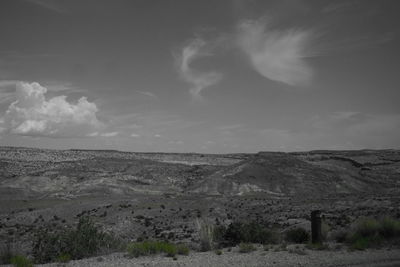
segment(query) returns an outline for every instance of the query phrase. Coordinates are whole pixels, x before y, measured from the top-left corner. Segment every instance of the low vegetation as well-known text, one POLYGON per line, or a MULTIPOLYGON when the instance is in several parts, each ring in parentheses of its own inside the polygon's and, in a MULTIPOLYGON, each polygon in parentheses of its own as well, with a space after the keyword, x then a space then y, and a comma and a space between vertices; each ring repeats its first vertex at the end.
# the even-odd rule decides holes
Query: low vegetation
POLYGON ((355 223, 350 232, 347 233, 346 238, 346 242, 349 244, 351 249, 362 250, 367 248, 380 246, 384 242, 392 242, 400 245, 399 238, 400 240, 400 221, 395 220, 391 218, 385 218, 381 220, 378 220, 370 218, 362 218, 355 223))
POLYGON ((239 246, 239 252, 242 253, 248 253, 256 250, 256 248, 253 244, 249 243, 240 243, 239 246))
POLYGON ((0 265, 11 264, 11 259, 15 256, 13 251, 12 250, 11 245, 10 243, 6 243, 0 247, 0 265))
POLYGON ((189 255, 189 248, 182 244, 175 244, 167 242, 161 241, 144 241, 142 242, 137 242, 128 244, 127 248, 128 254, 132 257, 146 256, 164 253, 168 257, 175 257, 177 254, 182 255, 189 255))
POLYGON ((120 243, 111 235, 101 231, 94 224, 92 220, 87 217, 82 217, 79 221, 76 229, 63 229, 55 232, 51 232, 47 229, 42 229, 36 233, 35 240, 34 238, 32 252, 35 262, 40 263, 44 263, 58 261, 68 261, 71 259, 81 259, 86 257, 95 256, 101 253, 109 252, 117 249, 120 247, 120 243))
POLYGON ((10 263, 14 265, 16 267, 33 267, 33 262, 26 257, 21 255, 17 255, 12 257, 10 263))
POLYGON ((214 244, 216 241, 218 237, 215 235, 216 231, 216 230, 212 224, 207 223, 203 221, 197 220, 197 227, 199 232, 200 242, 200 250, 203 251, 209 251, 213 249, 214 248, 214 244))
POLYGON ((275 244, 279 242, 279 237, 277 233, 272 230, 267 228, 261 224, 253 222, 251 223, 247 223, 233 222, 226 228, 222 226, 218 227, 214 230, 214 235, 216 236, 216 240, 222 245, 236 245, 242 243, 248 243, 271 244, 275 244))
POLYGON ((310 235, 305 229, 301 228, 295 228, 288 230, 285 234, 285 240, 289 242, 296 243, 307 243, 310 239, 310 235))

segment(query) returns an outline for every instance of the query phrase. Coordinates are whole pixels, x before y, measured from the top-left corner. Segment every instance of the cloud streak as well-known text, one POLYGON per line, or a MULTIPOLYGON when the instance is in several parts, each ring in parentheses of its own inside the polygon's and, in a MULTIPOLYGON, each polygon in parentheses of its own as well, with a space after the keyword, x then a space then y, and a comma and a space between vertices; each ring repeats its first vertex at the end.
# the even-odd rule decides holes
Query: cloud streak
POLYGON ((281 30, 273 29, 270 22, 264 19, 257 20, 248 20, 239 22, 236 41, 238 46, 245 54, 248 58, 252 67, 261 75, 271 80, 284 83, 293 86, 299 86, 308 84, 311 80, 313 75, 313 69, 306 63, 305 58, 310 56, 309 50, 311 43, 312 35, 310 31, 295 29, 281 30))
POLYGON ((16 86, 16 101, 10 104, 4 116, 4 124, 8 132, 12 134, 32 136, 67 137, 83 136, 102 126, 102 123, 97 119, 96 114, 98 110, 96 104, 88 101, 86 97, 82 97, 75 103, 70 103, 66 100, 66 96, 59 96, 46 100, 45 96, 47 89, 36 82, 30 83, 19 82, 16 86))
POLYGON ((216 84, 222 79, 222 74, 215 71, 207 72, 202 72, 192 68, 191 65, 193 61, 201 57, 208 56, 212 55, 206 48, 207 43, 203 40, 199 38, 196 38, 187 45, 183 47, 181 54, 178 59, 179 66, 178 71, 183 80, 192 85, 192 86, 189 90, 194 99, 202 99, 201 92, 206 88, 216 84))

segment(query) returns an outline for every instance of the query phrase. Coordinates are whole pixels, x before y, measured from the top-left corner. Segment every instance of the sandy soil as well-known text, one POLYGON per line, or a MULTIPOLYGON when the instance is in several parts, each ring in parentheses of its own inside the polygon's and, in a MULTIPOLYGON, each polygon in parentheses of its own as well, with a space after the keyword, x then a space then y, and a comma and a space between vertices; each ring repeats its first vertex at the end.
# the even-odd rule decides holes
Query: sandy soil
POLYGON ((345 250, 335 251, 315 251, 307 250, 305 256, 292 251, 282 251, 278 252, 258 250, 254 252, 245 254, 237 252, 237 248, 230 251, 224 250, 222 255, 217 255, 213 252, 193 252, 188 256, 179 256, 177 260, 162 256, 144 257, 128 259, 121 253, 115 253, 110 255, 74 261, 64 264, 57 263, 42 265, 39 266, 82 266, 86 267, 95 266, 158 266, 162 267, 183 266, 197 267, 212 266, 241 266, 245 267, 266 266, 325 266, 360 266, 389 267, 400 266, 400 249, 386 250, 388 249, 359 251, 351 252, 345 250))

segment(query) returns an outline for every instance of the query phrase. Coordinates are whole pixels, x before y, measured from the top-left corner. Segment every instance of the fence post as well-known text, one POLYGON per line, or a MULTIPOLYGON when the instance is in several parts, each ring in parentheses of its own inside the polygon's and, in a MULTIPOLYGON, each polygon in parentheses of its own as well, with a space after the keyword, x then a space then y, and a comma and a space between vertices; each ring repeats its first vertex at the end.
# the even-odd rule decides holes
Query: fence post
POLYGON ((312 243, 314 244, 318 243, 322 243, 322 239, 321 222, 321 211, 319 210, 313 210, 311 213, 311 221, 312 239, 312 243))

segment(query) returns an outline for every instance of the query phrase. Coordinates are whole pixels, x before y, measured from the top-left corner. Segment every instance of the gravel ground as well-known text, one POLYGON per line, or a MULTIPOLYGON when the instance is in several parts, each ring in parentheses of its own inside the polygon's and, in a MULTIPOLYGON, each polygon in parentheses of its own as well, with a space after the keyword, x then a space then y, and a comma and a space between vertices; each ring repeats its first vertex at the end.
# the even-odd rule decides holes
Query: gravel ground
POLYGON ((80 266, 84 267, 99 266, 146 266, 150 267, 155 266, 165 267, 180 266, 200 267, 211 266, 225 266, 229 267, 236 266, 250 267, 263 266, 319 266, 323 267, 338 266, 343 267, 347 266, 386 267, 391 267, 400 266, 400 249, 386 250, 387 249, 349 252, 345 250, 333 251, 316 251, 306 250, 305 254, 287 251, 282 251, 278 252, 258 250, 250 253, 238 253, 235 248, 231 251, 224 250, 222 255, 217 255, 213 252, 193 252, 188 256, 178 256, 177 260, 163 256, 159 256, 132 258, 127 258, 121 253, 115 253, 110 255, 74 261, 64 264, 57 263, 42 265, 38 266, 80 266))

